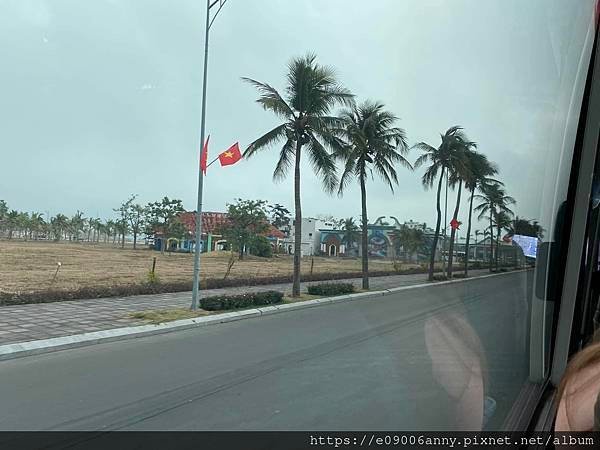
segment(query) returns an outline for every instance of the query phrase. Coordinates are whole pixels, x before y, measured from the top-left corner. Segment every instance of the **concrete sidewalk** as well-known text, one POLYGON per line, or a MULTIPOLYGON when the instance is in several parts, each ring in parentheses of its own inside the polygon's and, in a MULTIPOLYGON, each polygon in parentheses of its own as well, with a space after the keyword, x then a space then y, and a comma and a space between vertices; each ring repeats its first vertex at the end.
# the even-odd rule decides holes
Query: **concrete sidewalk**
MULTIPOLYGON (((161 294, 56 302, 52 303, 5 306, 0 307, 0 345, 44 339, 145 324, 143 321, 129 317, 130 313, 138 311, 189 307, 191 302, 191 292, 182 292, 178 293, 161 294)), ((414 274, 370 278, 370 289, 377 290, 419 284, 426 281, 427 274, 414 274)), ((291 292, 291 283, 281 284, 206 290, 200 291, 203 296, 226 294, 233 294, 271 290, 291 292)), ((351 282, 357 287, 361 287, 361 278, 337 280, 334 282, 351 282)), ((475 276, 489 274, 487 270, 473 270, 470 275, 475 276)), ((322 282, 303 283, 303 291, 307 285, 322 283, 322 282)))

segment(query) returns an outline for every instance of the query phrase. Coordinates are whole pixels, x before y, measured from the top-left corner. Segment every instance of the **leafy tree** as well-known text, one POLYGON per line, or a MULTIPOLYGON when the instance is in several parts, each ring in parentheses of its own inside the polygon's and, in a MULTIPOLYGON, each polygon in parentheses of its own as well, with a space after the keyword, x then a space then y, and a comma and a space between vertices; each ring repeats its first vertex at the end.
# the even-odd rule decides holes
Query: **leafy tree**
POLYGON ((264 236, 258 235, 254 235, 249 240, 248 247, 248 251, 251 255, 268 258, 272 257, 273 249, 268 239, 264 236))
POLYGON ((444 133, 440 135, 441 139, 440 145, 436 148, 424 142, 420 142, 412 147, 424 153, 415 161, 415 167, 419 167, 428 162, 430 163, 422 177, 422 183, 426 190, 432 188, 439 173, 436 198, 436 209, 437 213, 436 226, 433 239, 430 257, 430 264, 428 277, 429 281, 433 281, 434 270, 435 266, 435 259, 440 232, 441 218, 441 205, 440 198, 443 179, 449 167, 457 164, 457 160, 460 156, 459 151, 468 140, 462 131, 462 127, 458 126, 453 126, 444 133))
POLYGON ((221 232, 226 240, 231 244, 233 249, 239 253, 239 259, 243 259, 245 251, 253 240, 256 244, 256 237, 269 230, 269 224, 267 214, 267 202, 262 200, 250 200, 236 199, 236 203, 228 204, 228 211, 227 215, 228 219, 227 224, 222 227, 221 232))
MULTIPOLYGON (((161 251, 164 252, 166 239, 173 237, 178 237, 177 235, 181 230, 179 215, 185 211, 181 200, 173 199, 172 200, 165 196, 162 200, 156 202, 148 203, 147 207, 146 235, 152 235, 160 231, 163 235, 161 242, 161 251)), ((179 237, 184 236, 182 232, 179 237)))
POLYGON ((143 231, 147 217, 150 213, 148 208, 134 202, 137 197, 137 194, 133 194, 124 202, 119 209, 121 216, 127 223, 128 228, 133 235, 133 249, 137 249, 137 239, 139 234, 143 231))
POLYGON ((363 289, 369 289, 368 262, 368 226, 367 203, 367 176, 374 173, 384 180, 393 193, 394 186, 398 184, 398 178, 395 166, 400 165, 412 170, 412 166, 404 156, 408 150, 404 129, 394 126, 398 119, 391 113, 385 110, 384 104, 368 101, 362 104, 342 112, 341 117, 342 123, 341 128, 335 130, 336 135, 343 137, 344 147, 335 154, 342 160, 344 167, 338 191, 340 196, 353 178, 359 182, 361 193, 361 222, 362 284, 363 289))
POLYGON ((289 232, 290 223, 291 219, 290 211, 282 205, 278 204, 270 205, 268 207, 270 211, 270 223, 275 227, 280 230, 284 230, 287 232, 289 232))
POLYGON ((294 201, 295 217, 294 221, 295 233, 292 295, 296 297, 300 295, 301 225, 302 219, 301 200, 300 196, 301 162, 303 151, 305 151, 315 173, 323 182, 326 192, 333 192, 338 183, 334 160, 327 148, 337 148, 338 143, 331 131, 339 122, 337 118, 330 115, 333 107, 337 104, 353 105, 353 96, 348 90, 340 86, 332 69, 317 64, 315 55, 310 55, 292 60, 288 67, 287 84, 284 96, 268 84, 247 78, 243 79, 256 87, 260 95, 257 101, 265 110, 270 111, 283 120, 281 124, 251 143, 244 153, 244 157, 250 157, 278 142, 283 142, 273 176, 276 181, 285 178, 292 166, 294 170, 294 201))

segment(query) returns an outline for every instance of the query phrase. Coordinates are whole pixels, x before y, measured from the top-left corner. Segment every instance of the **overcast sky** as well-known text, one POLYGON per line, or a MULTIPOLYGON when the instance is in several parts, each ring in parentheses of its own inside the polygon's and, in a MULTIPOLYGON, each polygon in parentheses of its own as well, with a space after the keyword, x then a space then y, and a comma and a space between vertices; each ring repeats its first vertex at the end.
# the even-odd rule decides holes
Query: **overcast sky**
MULTIPOLYGON (((245 75, 283 89, 286 65, 290 58, 314 51, 320 63, 334 66, 341 82, 361 99, 381 100, 400 120, 411 144, 422 141, 438 146, 440 133, 453 125, 461 125, 487 156, 498 164, 508 192, 518 200, 517 214, 544 221, 544 214, 551 216, 548 197, 578 117, 567 107, 577 100, 583 83, 575 78, 593 9, 593 0, 327 0, 229 0, 213 27, 210 46, 207 129, 211 136, 210 155, 215 156, 237 140, 243 147, 279 122, 255 103, 257 92, 239 79, 245 75)), ((132 192, 144 203, 166 196, 182 199, 187 209, 194 210, 197 189, 204 13, 204 0, 0 0, 0 197, 18 210, 73 214, 77 209, 105 218, 132 192)), ((205 210, 222 211, 235 197, 264 199, 293 208, 292 177, 275 185, 271 177, 279 148, 229 167, 212 166, 205 181, 205 210)), ((412 173, 399 168, 400 185, 393 194, 377 179, 368 185, 369 217, 390 216, 434 223, 435 193, 424 191, 420 183, 422 169, 412 173)), ((332 214, 341 218, 360 215, 359 189, 351 188, 343 198, 326 196, 306 165, 303 169, 302 194, 304 215, 332 214)))

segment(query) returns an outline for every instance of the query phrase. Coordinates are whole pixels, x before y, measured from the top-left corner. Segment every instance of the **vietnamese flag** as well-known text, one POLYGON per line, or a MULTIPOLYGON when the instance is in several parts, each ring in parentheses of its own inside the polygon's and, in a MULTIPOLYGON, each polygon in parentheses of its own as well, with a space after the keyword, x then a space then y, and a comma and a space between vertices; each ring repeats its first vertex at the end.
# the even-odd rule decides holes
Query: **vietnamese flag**
POLYGON ((208 148, 209 138, 210 140, 210 135, 209 135, 205 143, 201 152, 200 163, 200 167, 202 171, 203 174, 206 175, 207 167, 208 148))
POLYGON ((232 165, 239 161, 242 157, 242 155, 239 147, 239 143, 236 143, 227 150, 223 152, 218 156, 221 166, 225 166, 232 165))

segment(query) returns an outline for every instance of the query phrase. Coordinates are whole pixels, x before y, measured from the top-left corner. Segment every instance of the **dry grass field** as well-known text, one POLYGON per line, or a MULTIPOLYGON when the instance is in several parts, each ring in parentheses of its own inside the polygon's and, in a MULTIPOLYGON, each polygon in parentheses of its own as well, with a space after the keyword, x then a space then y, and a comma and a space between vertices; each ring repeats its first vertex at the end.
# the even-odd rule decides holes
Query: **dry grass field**
MULTIPOLYGON (((161 282, 191 281, 193 266, 193 255, 178 253, 166 254, 146 249, 133 250, 130 246, 123 249, 106 244, 66 243, 61 242, 6 240, 0 240, 0 292, 38 292, 50 289, 73 290, 84 287, 99 287, 138 284, 146 281, 148 272, 151 268, 153 257, 157 257, 156 272, 161 282), (59 261, 62 264, 56 279, 52 281, 59 261)), ((236 262, 230 274, 230 278, 266 277, 292 274, 292 258, 287 255, 268 259, 252 257, 236 262)), ((360 272, 360 260, 354 259, 314 257, 313 273, 352 272, 360 272)), ((229 253, 202 254, 202 278, 223 278, 229 259, 229 253)), ((394 270, 391 261, 375 260, 370 262, 370 270, 394 270)), ((302 260, 302 273, 310 273, 311 259, 307 257, 302 260)))

